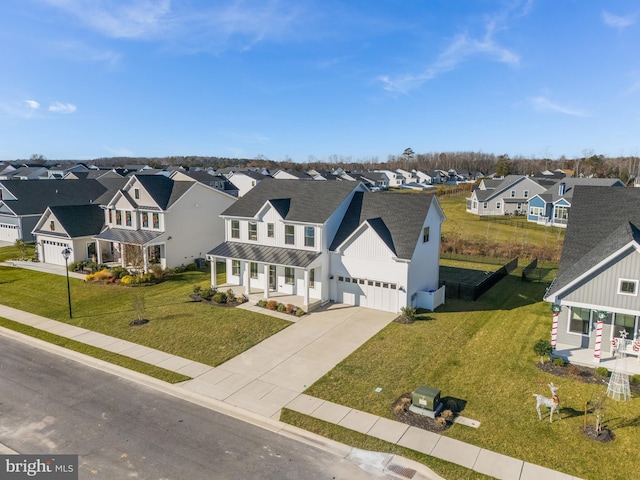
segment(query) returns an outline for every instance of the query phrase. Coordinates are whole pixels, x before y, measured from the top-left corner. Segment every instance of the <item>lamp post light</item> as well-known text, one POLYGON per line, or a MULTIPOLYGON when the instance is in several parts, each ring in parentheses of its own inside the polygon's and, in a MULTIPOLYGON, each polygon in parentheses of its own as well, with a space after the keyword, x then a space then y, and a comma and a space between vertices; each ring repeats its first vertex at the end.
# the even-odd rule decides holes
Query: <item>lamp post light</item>
POLYGON ((62 254, 65 260, 67 286, 68 296, 69 314, 69 318, 72 319, 72 309, 70 291, 69 275, 68 266, 68 260, 70 256, 71 252, 71 249, 67 247, 68 248, 66 248, 62 250, 62 254))

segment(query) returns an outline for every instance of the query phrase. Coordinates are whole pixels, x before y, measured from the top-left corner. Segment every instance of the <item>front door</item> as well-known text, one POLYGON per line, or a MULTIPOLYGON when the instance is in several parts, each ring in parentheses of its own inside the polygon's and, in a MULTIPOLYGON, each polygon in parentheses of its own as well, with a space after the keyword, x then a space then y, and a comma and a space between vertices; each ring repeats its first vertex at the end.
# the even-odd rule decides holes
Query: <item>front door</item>
POLYGON ((277 282, 276 270, 276 266, 270 264, 269 268, 268 279, 269 289, 272 290, 276 290, 277 282))

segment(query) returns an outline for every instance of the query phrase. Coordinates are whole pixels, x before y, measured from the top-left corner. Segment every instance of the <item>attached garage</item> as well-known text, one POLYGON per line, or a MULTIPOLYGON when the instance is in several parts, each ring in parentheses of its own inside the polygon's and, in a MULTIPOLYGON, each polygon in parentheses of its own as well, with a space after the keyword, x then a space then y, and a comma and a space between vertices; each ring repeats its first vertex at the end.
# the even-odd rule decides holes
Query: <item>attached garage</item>
POLYGON ((42 262, 51 264, 60 265, 65 265, 65 260, 61 252, 66 248, 70 248, 70 244, 68 242, 52 240, 46 240, 41 240, 43 256, 42 262))
POLYGON ((19 237, 19 230, 17 225, 8 224, 4 223, 0 223, 0 241, 15 243, 15 242, 19 237))
POLYGON ((399 292, 397 284, 393 283, 349 277, 337 276, 337 295, 336 302, 351 305, 358 306, 397 313, 399 310, 399 301, 398 300, 399 292))

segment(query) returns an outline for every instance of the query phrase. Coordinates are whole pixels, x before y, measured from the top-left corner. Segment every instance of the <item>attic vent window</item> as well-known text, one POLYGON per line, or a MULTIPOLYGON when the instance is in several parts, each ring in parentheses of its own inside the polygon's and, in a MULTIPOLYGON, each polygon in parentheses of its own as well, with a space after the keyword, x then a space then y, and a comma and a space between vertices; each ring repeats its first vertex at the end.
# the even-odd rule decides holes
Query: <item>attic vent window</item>
POLYGON ((425 243, 429 241, 429 231, 430 227, 424 227, 423 230, 423 243, 425 243))
POLYGON ((50 229, 51 231, 55 231, 55 223, 52 219, 52 221, 50 221, 50 229))
POLYGON ((618 293, 624 295, 629 295, 636 296, 638 288, 638 280, 620 279, 619 285, 619 289, 618 293))
POLYGON ((140 192, 138 188, 134 189, 134 197, 137 201, 138 200, 140 199, 140 192))

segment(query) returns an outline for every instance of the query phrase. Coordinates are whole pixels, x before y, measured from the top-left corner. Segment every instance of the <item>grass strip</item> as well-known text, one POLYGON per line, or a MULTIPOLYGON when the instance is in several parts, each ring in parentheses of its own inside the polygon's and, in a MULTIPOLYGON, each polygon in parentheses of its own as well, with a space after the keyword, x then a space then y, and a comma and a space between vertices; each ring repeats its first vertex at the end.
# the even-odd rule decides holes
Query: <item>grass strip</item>
POLYGON ((4 318, 0 317, 0 326, 47 342, 74 351, 138 372, 158 379, 173 384, 189 380, 191 377, 181 374, 112 352, 57 335, 26 325, 4 318))
POLYGON ((455 464, 373 437, 297 412, 283 408, 281 414, 280 420, 289 424, 359 449, 398 455, 418 462, 426 466, 447 480, 476 480, 491 479, 491 477, 455 464))

